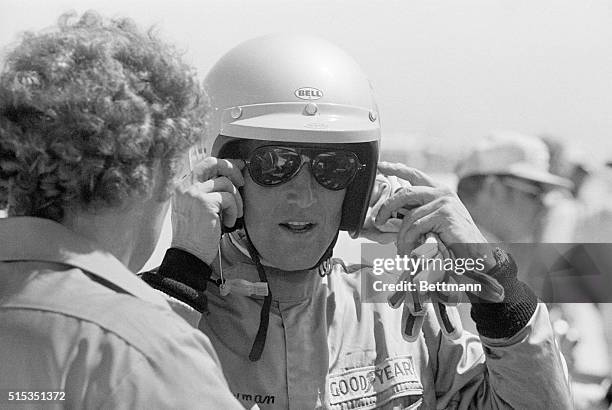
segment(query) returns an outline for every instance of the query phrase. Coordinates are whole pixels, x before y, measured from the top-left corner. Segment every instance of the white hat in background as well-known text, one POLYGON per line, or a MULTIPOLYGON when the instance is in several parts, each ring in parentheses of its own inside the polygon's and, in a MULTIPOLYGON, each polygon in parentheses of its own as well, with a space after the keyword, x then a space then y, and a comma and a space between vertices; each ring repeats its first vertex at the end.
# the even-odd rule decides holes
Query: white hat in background
POLYGON ((539 138, 514 132, 497 132, 486 137, 479 142, 467 157, 458 163, 456 170, 459 179, 476 175, 509 175, 541 183, 546 185, 571 189, 573 185, 571 181, 549 172, 549 153, 546 144, 539 138))

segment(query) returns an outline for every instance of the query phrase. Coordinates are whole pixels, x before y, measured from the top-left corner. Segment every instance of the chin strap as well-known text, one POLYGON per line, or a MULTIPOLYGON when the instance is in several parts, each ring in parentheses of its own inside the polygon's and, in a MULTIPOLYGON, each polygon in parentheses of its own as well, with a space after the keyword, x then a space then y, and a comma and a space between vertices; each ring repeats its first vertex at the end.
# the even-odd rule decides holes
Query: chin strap
POLYGON ((317 264, 309 269, 317 269, 318 274, 322 277, 324 277, 330 274, 332 268, 332 264, 331 260, 333 255, 333 250, 337 241, 339 234, 339 230, 327 249, 320 259, 317 264))
MULTIPOLYGON (((258 330, 249 355, 249 359, 254 362, 260 359, 266 342, 272 298, 272 294, 268 285, 268 293, 265 297, 260 314, 260 321, 258 330)), ((332 265, 331 260, 333 249, 337 241, 339 233, 339 231, 332 241, 330 245, 319 261, 310 269, 317 269, 319 275, 323 277, 330 274, 332 265)), ((246 244, 247 250, 251 259, 255 264, 261 282, 267 283, 267 278, 264 266, 261 262, 258 252, 250 239, 246 226, 243 226, 246 237, 246 244)))
MULTIPOLYGON (((265 296, 262 308, 260 314, 260 321, 258 331, 248 358, 252 361, 259 361, 265 345, 267 334, 272 297, 271 291, 268 285, 268 294, 265 296)), ((245 227, 247 249, 252 260, 255 264, 257 269, 260 281, 267 283, 267 278, 264 267, 261 262, 257 251, 251 241, 245 227)))

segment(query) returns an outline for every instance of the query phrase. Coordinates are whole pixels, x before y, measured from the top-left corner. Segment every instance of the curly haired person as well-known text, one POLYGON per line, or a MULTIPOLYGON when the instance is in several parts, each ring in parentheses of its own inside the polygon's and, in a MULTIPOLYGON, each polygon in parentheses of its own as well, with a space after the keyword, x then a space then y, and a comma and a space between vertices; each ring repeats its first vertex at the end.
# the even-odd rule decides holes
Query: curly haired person
POLYGON ((79 17, 64 14, 55 29, 35 34, 28 33, 5 57, 4 68, 0 76, 0 208, 7 208, 8 218, 0 219, 0 402, 1 408, 11 400, 57 400, 56 404, 73 408, 236 408, 240 406, 231 394, 209 339, 174 313, 167 301, 133 274, 149 257, 158 238, 178 172, 187 150, 199 140, 208 108, 193 70, 182 62, 177 50, 161 41, 151 32, 143 33, 128 19, 107 20, 90 11, 79 17))

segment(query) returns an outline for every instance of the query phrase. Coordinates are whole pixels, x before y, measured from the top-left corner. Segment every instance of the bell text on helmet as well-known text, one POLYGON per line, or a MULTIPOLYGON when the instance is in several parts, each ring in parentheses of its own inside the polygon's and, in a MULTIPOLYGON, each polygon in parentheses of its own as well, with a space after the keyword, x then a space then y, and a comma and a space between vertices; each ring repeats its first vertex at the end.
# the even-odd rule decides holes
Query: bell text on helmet
POLYGON ((295 96, 301 99, 306 100, 315 100, 320 98, 324 96, 323 95, 322 91, 316 88, 310 87, 304 87, 297 89, 295 92, 295 96))

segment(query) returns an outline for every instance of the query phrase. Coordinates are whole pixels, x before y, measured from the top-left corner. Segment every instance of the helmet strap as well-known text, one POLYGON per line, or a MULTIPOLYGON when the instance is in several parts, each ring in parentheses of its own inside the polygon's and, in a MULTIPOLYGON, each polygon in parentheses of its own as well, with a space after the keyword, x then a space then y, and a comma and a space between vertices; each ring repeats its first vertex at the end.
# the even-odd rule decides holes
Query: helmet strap
POLYGON ((338 231, 329 246, 325 252, 319 260, 311 269, 317 269, 318 273, 321 277, 325 277, 331 273, 332 265, 331 261, 333 254, 333 250, 337 241, 339 235, 339 231, 338 231))
MULTIPOLYGON (((267 336, 267 332, 269 325, 269 320, 272 297, 271 289, 268 286, 268 293, 264 300, 260 315, 260 321, 258 330, 249 355, 249 360, 254 362, 260 359, 264 349, 267 336)), ((339 234, 339 230, 321 258, 312 269, 317 269, 318 274, 322 277, 329 275, 332 267, 331 258, 333 253, 333 249, 337 241, 339 234)), ((259 254, 251 240, 245 223, 243 227, 246 237, 246 245, 250 258, 254 263, 258 272, 259 278, 261 282, 267 282, 267 276, 263 265, 260 260, 259 254)))
MULTIPOLYGON (((257 361, 260 359, 264 349, 267 335, 272 297, 271 291, 268 285, 268 294, 265 296, 262 308, 260 312, 260 321, 258 330, 249 355, 249 359, 253 362, 257 361)), ((264 267, 260 260, 258 253, 250 239, 248 232, 245 224, 244 229, 246 236, 246 244, 250 257, 255 264, 261 282, 267 282, 267 278, 264 267)))

